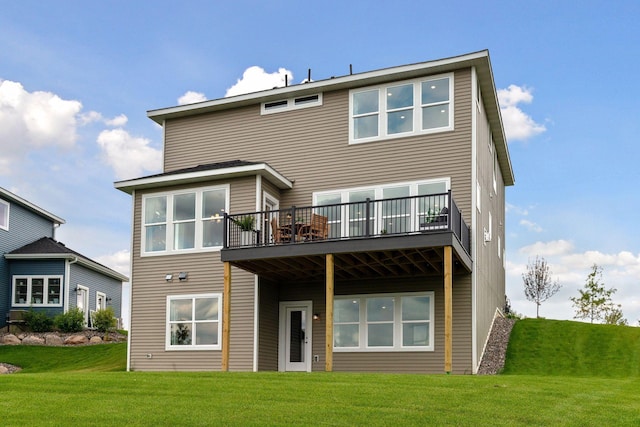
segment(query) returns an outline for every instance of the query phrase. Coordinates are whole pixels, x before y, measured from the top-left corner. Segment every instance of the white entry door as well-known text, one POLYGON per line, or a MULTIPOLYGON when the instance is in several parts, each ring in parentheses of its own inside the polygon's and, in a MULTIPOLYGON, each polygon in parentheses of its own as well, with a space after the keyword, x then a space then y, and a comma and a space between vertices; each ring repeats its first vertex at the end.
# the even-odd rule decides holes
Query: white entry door
POLYGON ((302 371, 311 372, 312 362, 312 301, 302 301, 300 302, 280 302, 280 309, 279 360, 279 371, 302 371))
POLYGON ((83 312, 85 321, 84 322, 86 327, 88 325, 89 313, 89 289, 83 286, 77 285, 77 300, 76 304, 79 309, 83 312))

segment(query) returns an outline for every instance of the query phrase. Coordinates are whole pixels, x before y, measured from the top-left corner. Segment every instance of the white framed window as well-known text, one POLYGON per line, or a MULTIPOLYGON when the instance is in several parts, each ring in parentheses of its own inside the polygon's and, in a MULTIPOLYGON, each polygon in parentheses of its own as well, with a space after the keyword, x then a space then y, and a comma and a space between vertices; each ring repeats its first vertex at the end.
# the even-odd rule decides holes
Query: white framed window
POLYGON ((364 235, 364 227, 368 224, 371 234, 385 234, 404 233, 414 230, 419 230, 426 217, 434 217, 441 213, 443 208, 447 207, 448 199, 446 194, 450 188, 450 178, 440 178, 428 180, 387 184, 369 187, 359 187, 313 193, 313 206, 334 205, 326 208, 317 208, 318 213, 328 216, 329 234, 331 238, 358 236, 364 235), (360 205, 350 205, 334 206, 341 204, 365 202, 367 198, 374 200, 398 198, 433 195, 433 198, 405 199, 385 201, 369 212, 369 219, 360 205))
POLYGON ((166 315, 166 350, 221 350, 221 331, 222 325, 221 312, 222 296, 219 292, 209 294, 200 294, 167 296, 166 315))
POLYGON ((106 301, 106 294, 102 292, 96 291, 96 310, 102 310, 106 309, 107 304, 106 301))
POLYGON ((374 351, 434 351, 434 291, 412 293, 359 295, 345 296, 336 296, 334 300, 334 351, 339 352, 374 351))
POLYGON ((219 186, 163 193, 148 194, 143 196, 142 219, 142 241, 141 250, 143 255, 158 255, 207 250, 219 250, 223 244, 223 220, 224 212, 228 212, 229 196, 229 185, 219 186))
POLYGON ((358 143, 367 142, 390 138, 453 130, 453 73, 426 78, 417 79, 372 87, 350 90, 350 103, 349 107, 350 115, 350 143, 358 143))
POLYGON ((52 306, 57 307, 62 306, 62 276, 13 276, 12 302, 12 306, 19 307, 42 306, 52 306))
POLYGON ((10 207, 9 203, 6 202, 2 200, 0 200, 0 229, 7 230, 9 229, 9 211, 10 207))
POLYGON ((261 113, 262 115, 312 107, 317 106, 321 106, 323 101, 322 98, 322 92, 317 94, 314 94, 291 98, 265 102, 261 104, 261 113))

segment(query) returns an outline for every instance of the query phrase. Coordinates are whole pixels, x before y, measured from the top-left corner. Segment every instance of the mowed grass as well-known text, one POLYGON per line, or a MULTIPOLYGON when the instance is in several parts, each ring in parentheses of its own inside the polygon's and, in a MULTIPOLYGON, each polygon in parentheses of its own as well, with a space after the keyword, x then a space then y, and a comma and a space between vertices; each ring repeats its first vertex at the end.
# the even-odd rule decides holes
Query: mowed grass
POLYGON ((48 425, 153 426, 229 425, 252 426, 423 426, 427 425, 484 426, 583 426, 640 425, 640 377, 631 365, 639 363, 636 328, 600 329, 590 325, 541 320, 517 322, 509 352, 509 374, 493 376, 416 375, 326 373, 210 373, 192 373, 124 372, 125 343, 71 348, 0 346, 0 361, 21 365, 25 369, 17 374, 0 376, 0 422, 2 426, 48 425), (622 364, 620 356, 591 355, 591 351, 604 351, 594 340, 606 342, 617 351, 624 349, 633 360, 618 369, 608 368, 608 364, 622 364), (569 356, 581 369, 569 369, 564 361, 569 356), (558 373, 549 366, 565 363, 558 373), (599 365, 591 362, 594 358, 602 360, 599 365))
POLYGON ((640 377, 640 328, 636 327, 593 324, 571 321, 564 321, 540 319, 526 319, 516 322, 512 331, 503 374, 553 375, 593 377, 640 377))

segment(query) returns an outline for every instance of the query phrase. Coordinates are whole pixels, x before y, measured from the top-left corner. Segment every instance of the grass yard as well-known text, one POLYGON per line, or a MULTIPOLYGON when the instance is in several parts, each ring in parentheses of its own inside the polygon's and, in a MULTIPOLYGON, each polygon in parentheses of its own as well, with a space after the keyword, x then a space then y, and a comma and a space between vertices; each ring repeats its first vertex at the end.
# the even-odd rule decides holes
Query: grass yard
POLYGON ((571 322, 528 319, 516 323, 508 351, 506 374, 494 376, 465 376, 320 373, 171 373, 125 372, 126 343, 78 347, 0 346, 0 361, 23 366, 21 373, 0 376, 0 422, 1 426, 165 426, 231 425, 252 426, 264 425, 291 426, 423 426, 427 425, 484 426, 640 426, 640 328, 608 327, 571 322))

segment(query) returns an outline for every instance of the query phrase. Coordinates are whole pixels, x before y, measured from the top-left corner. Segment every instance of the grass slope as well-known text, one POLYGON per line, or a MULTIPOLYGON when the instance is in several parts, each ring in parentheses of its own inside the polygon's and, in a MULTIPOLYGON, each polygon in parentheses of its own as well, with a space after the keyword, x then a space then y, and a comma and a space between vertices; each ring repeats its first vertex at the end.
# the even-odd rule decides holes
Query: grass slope
POLYGON ((538 319, 525 319, 517 321, 512 331, 507 351, 504 374, 551 375, 593 377, 640 377, 640 328, 623 326, 591 324, 579 322, 538 319))

